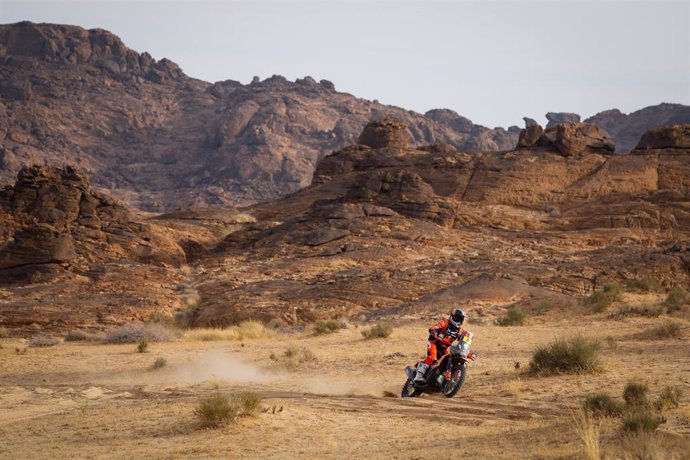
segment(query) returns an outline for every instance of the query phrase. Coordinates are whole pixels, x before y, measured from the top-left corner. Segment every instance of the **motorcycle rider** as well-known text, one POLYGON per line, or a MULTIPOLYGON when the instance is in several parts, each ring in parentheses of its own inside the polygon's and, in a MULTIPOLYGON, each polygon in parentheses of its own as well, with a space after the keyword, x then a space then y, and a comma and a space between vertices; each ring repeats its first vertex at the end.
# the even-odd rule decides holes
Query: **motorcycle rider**
POLYGON ((417 373, 414 379, 414 383, 422 383, 426 382, 425 375, 429 368, 439 357, 443 355, 448 347, 450 347, 463 331, 463 325, 465 317, 465 313, 460 308, 455 308, 450 313, 448 318, 439 320, 436 324, 429 329, 429 335, 427 347, 427 355, 424 361, 418 364, 417 373))

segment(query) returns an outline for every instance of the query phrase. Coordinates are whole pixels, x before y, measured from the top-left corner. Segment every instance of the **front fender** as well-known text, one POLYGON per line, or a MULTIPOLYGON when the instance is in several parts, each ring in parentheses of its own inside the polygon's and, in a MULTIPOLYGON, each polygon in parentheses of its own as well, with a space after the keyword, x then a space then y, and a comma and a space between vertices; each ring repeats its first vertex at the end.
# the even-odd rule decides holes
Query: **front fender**
POLYGON ((411 366, 407 366, 405 369, 405 372, 409 380, 410 379, 414 379, 416 372, 411 366))

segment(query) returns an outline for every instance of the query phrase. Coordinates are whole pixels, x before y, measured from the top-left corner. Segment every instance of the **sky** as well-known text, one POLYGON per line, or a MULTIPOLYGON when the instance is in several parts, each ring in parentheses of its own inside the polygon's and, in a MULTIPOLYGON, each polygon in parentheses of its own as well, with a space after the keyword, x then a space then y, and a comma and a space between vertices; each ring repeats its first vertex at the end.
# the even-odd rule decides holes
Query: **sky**
POLYGON ((149 52, 155 59, 168 58, 180 65, 187 75, 211 82, 230 79, 248 83, 256 75, 262 79, 278 74, 292 80, 306 76, 333 81, 338 91, 423 113, 434 108, 449 108, 485 127, 523 125, 523 115, 544 123, 548 111, 576 112, 585 118, 605 109, 617 108, 626 113, 664 102, 690 104, 690 1, 651 1, 521 0, 399 1, 328 0, 314 1, 283 0, 145 1, 111 0, 72 1, 62 0, 0 0, 0 24, 24 20, 69 24, 111 30, 132 50, 149 52))

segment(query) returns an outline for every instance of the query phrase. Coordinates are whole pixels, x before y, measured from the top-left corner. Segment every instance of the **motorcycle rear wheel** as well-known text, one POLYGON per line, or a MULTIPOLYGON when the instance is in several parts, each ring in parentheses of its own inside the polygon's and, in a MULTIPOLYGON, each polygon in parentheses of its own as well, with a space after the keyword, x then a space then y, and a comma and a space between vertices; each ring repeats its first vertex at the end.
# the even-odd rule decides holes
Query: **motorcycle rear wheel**
POLYGON ((442 384, 442 392, 446 397, 450 398, 454 397, 465 382, 466 375, 466 371, 467 371, 465 366, 461 366, 454 371, 452 375, 450 380, 446 381, 442 384))
POLYGON ((421 393, 421 391, 416 388, 412 379, 408 379, 403 386, 402 390, 401 397, 405 398, 408 397, 418 397, 421 393))

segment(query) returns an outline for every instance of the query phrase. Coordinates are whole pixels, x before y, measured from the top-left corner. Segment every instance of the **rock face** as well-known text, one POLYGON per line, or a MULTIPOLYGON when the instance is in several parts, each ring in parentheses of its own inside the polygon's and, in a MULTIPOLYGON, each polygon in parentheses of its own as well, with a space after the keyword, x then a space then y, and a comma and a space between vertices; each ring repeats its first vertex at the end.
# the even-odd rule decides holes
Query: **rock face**
POLYGON ((690 124, 674 125, 653 129, 643 134, 635 150, 662 149, 671 148, 686 149, 690 149, 690 124))
POLYGON ((555 148, 564 156, 571 156, 586 152, 593 153, 613 153, 616 145, 606 132, 593 123, 563 123, 544 130, 540 125, 531 125, 521 130, 516 148, 521 149, 536 147, 543 147, 549 149, 555 148))
POLYGON ((410 145, 410 137, 406 130, 406 125, 400 121, 387 119, 381 119, 368 123, 358 138, 358 143, 375 149, 387 147, 398 148, 408 148, 410 145))
POLYGON ((412 144, 444 143, 462 150, 511 149, 517 139, 517 132, 479 126, 449 110, 431 110, 427 116, 338 93, 332 82, 307 77, 291 83, 279 75, 245 85, 229 80, 212 84, 187 77, 173 62, 130 50, 114 34, 100 29, 86 30, 75 26, 23 23, 0 26, 0 181, 10 184, 22 166, 36 163, 78 166, 93 182, 129 204, 152 212, 185 206, 250 203, 292 192, 309 184, 316 162, 328 153, 354 143, 368 121, 389 117, 404 121, 412 144))
POLYGON ((560 124, 568 124, 579 123, 581 120, 580 115, 573 113, 568 113, 562 112, 560 113, 550 112, 545 115, 548 121, 546 128, 547 129, 554 127, 560 124))
POLYGON ((661 104, 656 106, 649 107, 627 114, 622 113, 616 109, 609 110, 601 112, 585 120, 594 123, 606 130, 616 142, 617 152, 628 152, 636 147, 643 133, 655 128, 667 125, 690 124, 690 106, 677 104, 661 104))
POLYGON ((556 132, 555 147, 565 156, 569 156, 579 154, 585 152, 592 152, 613 153, 615 150, 615 144, 606 132, 593 123, 573 123, 571 124, 559 124, 556 128, 556 132))
POLYGON ((109 197, 92 191, 86 178, 71 167, 59 169, 39 166, 21 168, 15 185, 0 191, 0 212, 2 216, 3 233, 0 242, 5 242, 0 248, 0 272, 3 281, 29 280, 41 275, 53 275, 72 265, 80 265, 99 260, 119 258, 154 264, 181 264, 185 259, 184 252, 175 242, 157 233, 151 225, 136 222, 126 208, 109 197))

